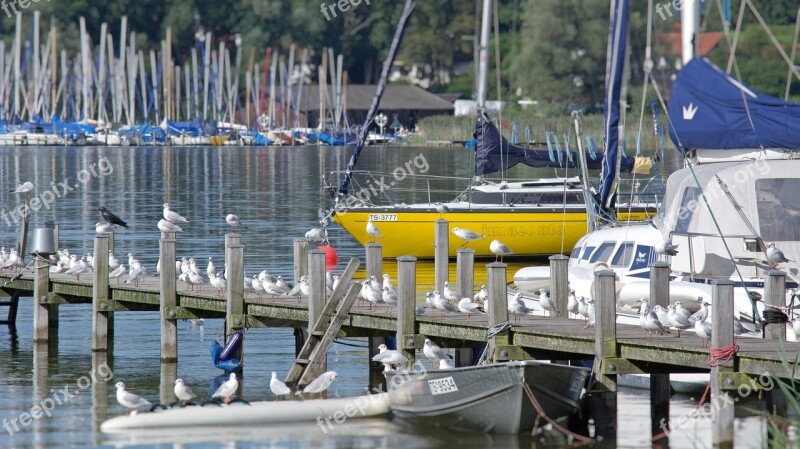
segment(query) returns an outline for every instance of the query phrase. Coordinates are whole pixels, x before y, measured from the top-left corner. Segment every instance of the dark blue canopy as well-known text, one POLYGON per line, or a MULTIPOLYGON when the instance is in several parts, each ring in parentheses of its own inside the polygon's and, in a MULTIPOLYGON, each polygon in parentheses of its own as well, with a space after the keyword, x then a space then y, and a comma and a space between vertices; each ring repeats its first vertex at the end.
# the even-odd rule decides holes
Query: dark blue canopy
POLYGON ((682 151, 689 149, 757 149, 761 148, 800 149, 800 104, 788 102, 759 92, 732 77, 706 59, 696 57, 682 68, 672 86, 668 109, 670 121, 669 134, 676 147, 682 151))

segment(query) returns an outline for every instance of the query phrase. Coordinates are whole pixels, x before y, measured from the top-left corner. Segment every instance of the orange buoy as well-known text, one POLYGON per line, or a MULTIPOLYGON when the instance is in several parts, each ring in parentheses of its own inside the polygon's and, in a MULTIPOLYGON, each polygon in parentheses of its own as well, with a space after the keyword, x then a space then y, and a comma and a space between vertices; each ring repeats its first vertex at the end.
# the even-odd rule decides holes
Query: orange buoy
POLYGON ((319 250, 323 250, 326 254, 326 270, 329 271, 333 270, 337 267, 338 263, 338 255, 336 251, 332 246, 328 245, 324 245, 316 248, 319 250))

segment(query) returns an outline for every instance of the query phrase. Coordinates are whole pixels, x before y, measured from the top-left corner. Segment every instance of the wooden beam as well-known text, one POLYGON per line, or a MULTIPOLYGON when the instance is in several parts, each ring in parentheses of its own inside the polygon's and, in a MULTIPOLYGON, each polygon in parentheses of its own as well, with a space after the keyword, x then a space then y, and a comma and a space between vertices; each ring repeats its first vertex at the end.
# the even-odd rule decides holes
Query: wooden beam
POLYGON ((159 252, 161 264, 159 305, 161 338, 160 355, 162 362, 177 362, 178 354, 177 327, 177 317, 169 316, 168 311, 178 305, 176 288, 176 241, 174 233, 163 233, 159 245, 159 252))

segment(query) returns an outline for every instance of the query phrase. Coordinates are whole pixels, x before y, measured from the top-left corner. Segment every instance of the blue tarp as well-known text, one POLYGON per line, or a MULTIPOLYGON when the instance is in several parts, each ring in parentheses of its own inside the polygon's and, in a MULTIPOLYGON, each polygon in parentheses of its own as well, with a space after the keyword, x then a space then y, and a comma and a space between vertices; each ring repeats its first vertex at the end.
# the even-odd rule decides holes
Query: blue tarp
POLYGON ((670 120, 669 135, 676 147, 683 152, 689 149, 755 149, 762 148, 785 149, 800 149, 800 104, 788 102, 759 92, 732 77, 706 59, 696 57, 682 68, 672 86, 668 110, 670 120))

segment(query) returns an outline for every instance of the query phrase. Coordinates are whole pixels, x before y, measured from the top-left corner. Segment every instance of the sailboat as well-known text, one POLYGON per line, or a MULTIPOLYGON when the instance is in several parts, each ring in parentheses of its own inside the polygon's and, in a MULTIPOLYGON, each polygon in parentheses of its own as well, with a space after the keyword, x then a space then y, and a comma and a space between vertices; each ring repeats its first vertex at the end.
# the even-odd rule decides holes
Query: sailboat
MULTIPOLYGON (((365 228, 371 220, 381 231, 384 258, 411 255, 420 258, 434 258, 435 221, 441 218, 448 220, 450 230, 456 228, 467 229, 486 237, 469 243, 476 257, 494 257, 489 247, 494 238, 500 240, 514 252, 513 256, 525 257, 551 255, 571 246, 587 231, 587 202, 583 185, 586 180, 578 176, 543 178, 514 182, 489 180, 484 176, 505 171, 520 163, 535 168, 575 169, 577 175, 578 160, 583 161, 583 169, 599 169, 609 164, 608 157, 567 150, 555 160, 548 152, 519 147, 509 143, 492 122, 485 109, 486 85, 488 65, 489 23, 484 13, 481 37, 481 53, 478 75, 478 110, 476 121, 475 175, 465 192, 449 202, 381 205, 363 199, 370 196, 347 191, 352 172, 348 171, 335 197, 337 202, 329 215, 362 245, 372 241, 365 228)), ((637 204, 619 204, 620 219, 640 221, 655 215, 657 204, 653 202, 637 204)), ((634 158, 617 155, 616 148, 610 156, 621 173, 630 173, 634 165, 634 158)), ((464 242, 451 237, 448 252, 452 258, 464 242)))
MULTIPOLYGON (((796 193, 800 190, 800 105, 763 94, 717 67, 707 59, 695 57, 685 63, 672 85, 668 108, 670 138, 686 162, 686 166, 668 177, 663 205, 653 222, 599 229, 580 239, 571 253, 569 264, 570 287, 580 296, 590 297, 594 270, 599 267, 612 269, 619 275, 618 300, 622 305, 637 306, 641 298, 649 297, 649 264, 658 259, 667 261, 671 267, 670 301, 696 301, 699 296, 710 303, 712 280, 733 280, 736 314, 748 320, 758 320, 764 304, 755 300, 763 295, 765 271, 776 267, 787 273, 787 288, 797 288, 800 253, 800 201, 796 193), (767 254, 770 243, 781 250, 788 262, 778 263, 767 254)), ((550 276, 540 267, 525 267, 514 275, 515 286, 524 290, 542 288, 550 276)), ((788 304, 793 294, 790 289, 786 294, 788 304)))

